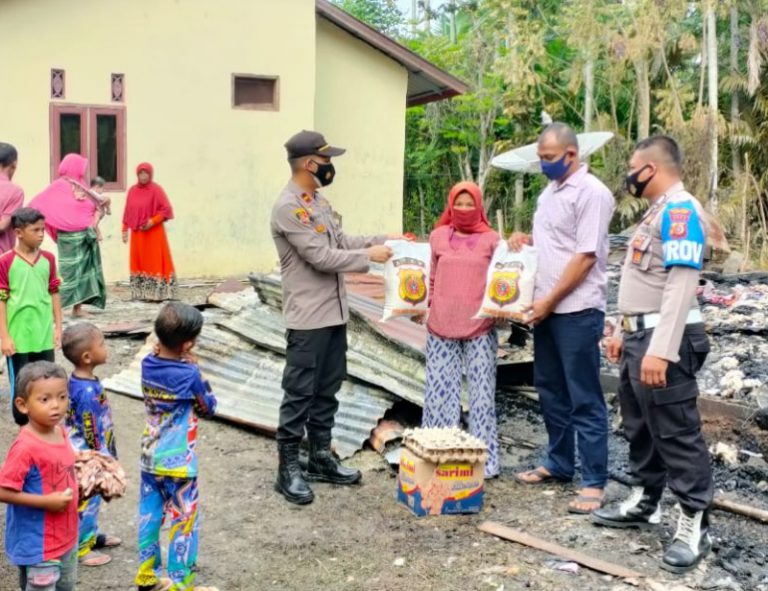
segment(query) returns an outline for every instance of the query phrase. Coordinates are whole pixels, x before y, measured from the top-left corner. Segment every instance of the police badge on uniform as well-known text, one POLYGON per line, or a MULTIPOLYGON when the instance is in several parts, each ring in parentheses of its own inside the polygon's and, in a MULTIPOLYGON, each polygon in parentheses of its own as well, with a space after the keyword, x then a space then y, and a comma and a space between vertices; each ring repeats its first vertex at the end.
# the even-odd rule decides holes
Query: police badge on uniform
POLYGON ((310 214, 306 209, 302 208, 298 208, 293 211, 294 215, 298 221, 305 225, 310 225, 310 214))
POLYGON ((670 220, 669 237, 672 239, 682 239, 687 237, 688 233, 688 229, 689 219, 692 212, 689 208, 671 207, 667 210, 670 220))
POLYGON ((523 264, 518 262, 507 264, 497 264, 488 287, 488 297, 495 303, 501 307, 516 302, 520 295, 519 282, 521 274, 524 268, 523 264))

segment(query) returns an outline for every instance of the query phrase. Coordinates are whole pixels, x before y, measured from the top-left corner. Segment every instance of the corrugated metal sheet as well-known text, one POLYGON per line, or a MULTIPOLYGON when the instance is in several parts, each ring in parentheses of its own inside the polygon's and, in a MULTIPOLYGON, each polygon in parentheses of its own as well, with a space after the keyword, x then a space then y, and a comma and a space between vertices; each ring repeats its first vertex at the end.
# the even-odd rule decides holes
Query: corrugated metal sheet
MULTIPOLYGON (((383 314, 383 304, 379 301, 370 297, 356 293, 356 289, 361 286, 367 286, 362 292, 370 292, 370 287, 376 283, 375 276, 352 275, 352 280, 347 282, 348 288, 348 301, 351 312, 352 321, 361 321, 366 323, 366 330, 371 330, 383 337, 402 352, 408 351, 423 363, 427 334, 426 327, 417 324, 404 317, 392 319, 386 322, 380 322, 383 314), (360 277, 372 278, 367 282, 361 282, 360 277)), ((282 303, 282 291, 279 275, 273 274, 268 275, 252 274, 250 279, 261 301, 276 309, 281 309, 282 303)), ((381 293, 383 299, 383 283, 381 283, 381 293)))
MULTIPOLYGON (((383 388, 403 399, 423 406, 425 374, 424 362, 417 354, 403 349, 401 345, 393 347, 392 342, 381 335, 372 331, 358 319, 353 318, 348 325, 348 341, 347 364, 348 374, 367 383, 383 388)), ((285 329, 281 313, 269 306, 256 301, 244 307, 236 314, 217 320, 218 325, 246 339, 251 343, 285 355, 285 329)), ((227 299, 222 296, 219 302, 229 307, 227 299)))
MULTIPOLYGON (((201 371, 210 382, 218 400, 217 417, 250 426, 273 434, 277 427, 279 406, 282 399, 281 379, 285 360, 279 355, 255 347, 234 334, 211 326, 206 326, 198 339, 195 352, 199 359, 201 371)), ((338 395, 339 405, 333 437, 337 453, 342 457, 349 457, 362 447, 379 420, 396 400, 393 395, 378 388, 345 381, 338 395)), ((106 389, 114 392, 140 398, 140 362, 153 348, 149 342, 141 350, 127 369, 103 381, 106 389)))
MULTIPOLYGON (((406 317, 394 318, 386 322, 380 320, 383 313, 384 288, 383 277, 370 274, 346 274, 347 296, 351 312, 351 325, 357 322, 360 330, 372 331, 380 335, 403 353, 408 351, 424 364, 427 332, 425 325, 416 324, 406 317)), ((261 301, 278 310, 282 307, 282 292, 279 273, 270 275, 254 274, 249 277, 251 282, 261 301)), ((531 338, 525 347, 514 346, 507 343, 508 330, 503 330, 499 333, 502 338, 498 353, 499 363, 508 364, 530 364, 534 358, 531 338)))
POLYGON ((421 354, 426 350, 427 331, 424 325, 416 324, 406 317, 394 318, 382 323, 383 305, 385 296, 383 276, 367 274, 345 274, 346 285, 348 294, 348 301, 351 309, 369 322, 371 328, 391 339, 407 346, 421 354))

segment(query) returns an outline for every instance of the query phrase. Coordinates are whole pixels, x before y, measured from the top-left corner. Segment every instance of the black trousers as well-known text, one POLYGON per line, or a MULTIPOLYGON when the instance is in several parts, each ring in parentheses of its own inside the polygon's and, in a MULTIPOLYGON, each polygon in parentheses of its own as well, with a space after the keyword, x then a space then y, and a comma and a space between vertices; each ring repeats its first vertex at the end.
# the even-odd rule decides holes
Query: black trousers
POLYGON ((284 394, 280 409, 277 441, 295 442, 303 439, 305 427, 310 437, 314 434, 330 433, 334 425, 334 417, 338 407, 336 396, 346 375, 346 353, 347 347, 346 324, 319 329, 305 330, 288 329, 286 333, 287 344, 286 363, 282 381, 284 394))
POLYGON ((31 353, 17 353, 7 359, 9 383, 10 385, 10 399, 12 414, 16 424, 22 426, 28 424, 28 419, 26 415, 18 411, 14 402, 16 381, 19 373, 24 366, 35 361, 55 361, 55 351, 52 349, 46 351, 31 353))
POLYGON ((709 343, 702 324, 687 325, 681 341, 679 363, 670 363, 667 372, 667 386, 660 389, 649 389, 640 382, 642 360, 648 348, 653 331, 645 330, 625 335, 621 364, 619 395, 624 431, 630 445, 629 464, 632 475, 641 486, 660 492, 666 483, 686 509, 693 511, 705 510, 711 505, 713 497, 713 481, 709 453, 701 431, 701 421, 697 406, 698 388, 695 376, 709 353, 709 343))

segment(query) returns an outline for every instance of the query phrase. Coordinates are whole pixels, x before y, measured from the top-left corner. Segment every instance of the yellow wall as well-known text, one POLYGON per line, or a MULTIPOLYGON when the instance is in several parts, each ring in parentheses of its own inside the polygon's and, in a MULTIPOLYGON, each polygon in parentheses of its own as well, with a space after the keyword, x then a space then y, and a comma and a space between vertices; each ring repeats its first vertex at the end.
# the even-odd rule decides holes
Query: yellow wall
POLYGON ((317 66, 315 124, 330 143, 346 148, 348 153, 335 159, 338 177, 330 188, 322 190, 343 217, 345 233, 352 234, 392 233, 401 231, 402 219, 405 136, 405 107, 408 76, 406 69, 383 54, 351 36, 327 21, 319 20, 317 28, 317 66))
MULTIPOLYGON (((139 161, 151 162, 173 205, 177 219, 166 225, 179 277, 223 276, 273 268, 277 260, 268 225, 271 206, 289 176, 282 143, 298 130, 316 128, 350 152, 339 160, 339 181, 328 194, 344 216, 346 231, 353 233, 400 230, 407 71, 393 61, 316 17, 314 0, 229 0, 220 3, 203 0, 82 0, 67 3, 56 0, 3 0, 0 4, 0 51, 5 57, 0 86, 0 140, 16 144, 21 156, 16 180, 31 198, 50 182, 49 80, 51 67, 66 71, 66 99, 63 103, 110 105, 110 73, 125 73, 128 185, 136 178, 132 172, 139 161), (231 74, 280 75, 280 110, 276 112, 231 109, 231 74)), ((102 223, 105 273, 108 281, 128 279, 128 253, 120 241, 120 221, 125 194, 113 194, 113 215, 102 223)))
MULTIPOLYGON (((20 150, 20 165, 16 179, 31 198, 49 182, 49 70, 54 67, 66 69, 66 102, 110 105, 110 73, 125 73, 128 181, 133 182, 136 163, 146 160, 155 166, 157 181, 165 188, 174 207, 176 219, 166 226, 179 276, 222 276, 273 267, 276 257, 268 229, 269 211, 287 176, 283 143, 295 131, 312 126, 314 117, 315 0, 229 0, 220 3, 203 0, 80 0, 68 3, 57 0, 6 0, 0 4, 0 52, 5 56, 0 93, 0 135, 20 150), (280 108, 279 112, 233 110, 231 106, 231 73, 280 75, 280 108)), ((127 248, 121 244, 119 223, 125 196, 113 195, 113 216, 104 221, 103 258, 108 281, 128 278, 127 248)))

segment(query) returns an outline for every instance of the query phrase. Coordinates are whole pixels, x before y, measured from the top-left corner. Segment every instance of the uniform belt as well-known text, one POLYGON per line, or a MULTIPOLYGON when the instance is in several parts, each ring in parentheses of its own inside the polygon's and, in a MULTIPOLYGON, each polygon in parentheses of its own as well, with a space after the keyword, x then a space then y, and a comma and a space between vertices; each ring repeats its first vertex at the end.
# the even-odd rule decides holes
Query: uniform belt
MULTIPOLYGON (((662 314, 656 313, 627 316, 623 316, 622 326, 625 333, 632 333, 643 330, 648 330, 657 327, 660 323, 662 314)), ((686 324, 693 324, 703 322, 703 318, 700 309, 691 309, 688 314, 686 320, 686 324)))

